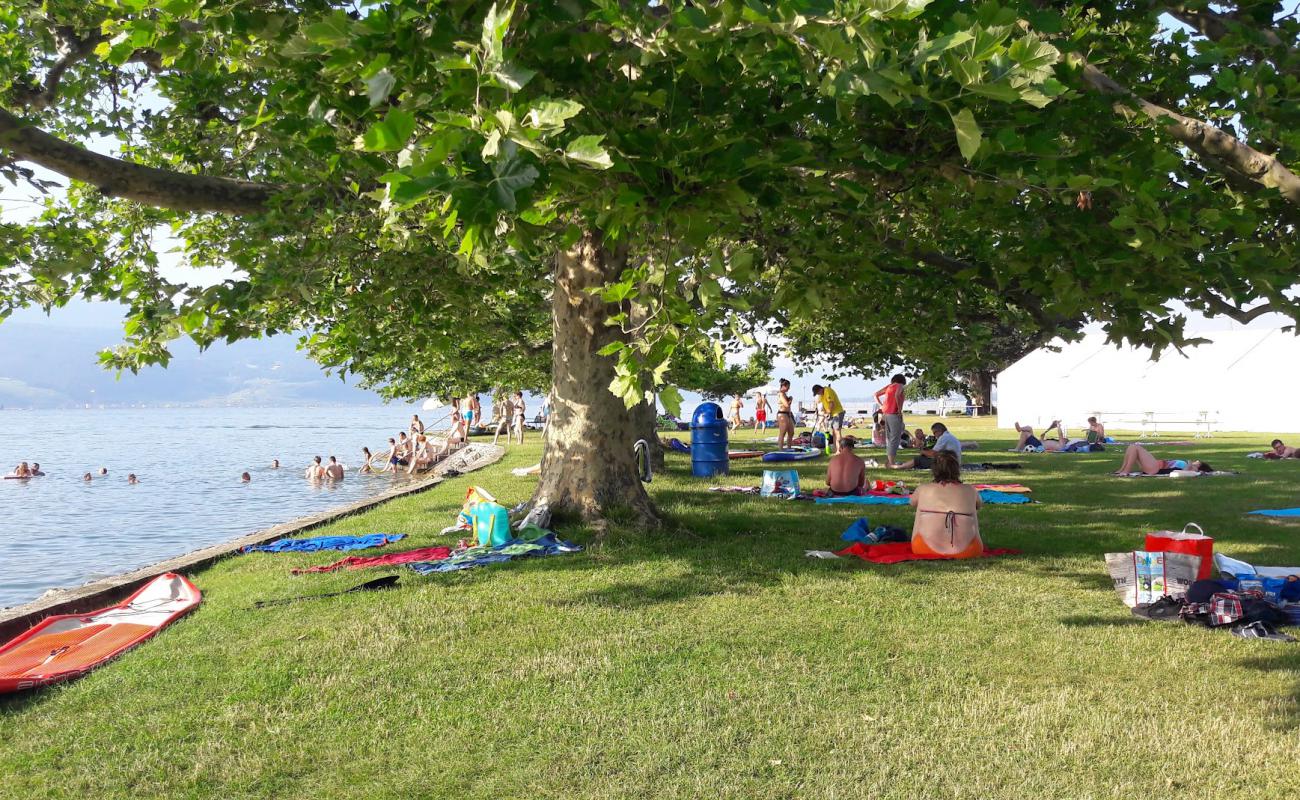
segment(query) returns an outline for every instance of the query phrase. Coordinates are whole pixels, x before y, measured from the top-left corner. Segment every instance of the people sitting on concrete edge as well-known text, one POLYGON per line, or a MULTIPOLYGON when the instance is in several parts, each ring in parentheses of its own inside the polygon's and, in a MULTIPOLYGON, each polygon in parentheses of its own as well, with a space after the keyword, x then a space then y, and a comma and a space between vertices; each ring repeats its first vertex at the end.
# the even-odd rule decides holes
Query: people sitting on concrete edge
POLYGON ((1141 445, 1131 444, 1126 449, 1124 459, 1120 469, 1111 474, 1118 475, 1126 475, 1138 472, 1148 475, 1167 475, 1173 472, 1187 470, 1202 473, 1206 473, 1214 471, 1208 462, 1197 460, 1173 459, 1158 459, 1141 445))
POLYGON ((1098 421, 1097 417, 1093 416, 1087 419, 1088 426, 1087 427, 1086 440, 1089 444, 1106 442, 1106 434, 1104 425, 1098 421))
MULTIPOLYGON (((814 385, 811 391, 818 402, 818 406, 825 417, 827 425, 826 430, 828 436, 832 437, 837 447, 840 442, 845 419, 845 409, 833 388, 829 386, 814 385)), ((831 447, 831 441, 828 439, 827 446, 828 452, 831 447)))
POLYGON ((910 495, 909 504, 916 508, 911 544, 913 553, 920 555, 936 555, 957 559, 977 557, 983 553, 983 544, 979 534, 978 513, 981 503, 978 490, 961 482, 961 466, 958 453, 947 449, 935 450, 932 459, 933 482, 922 484, 910 495))
POLYGON ((1296 448, 1287 446, 1279 439, 1274 439, 1271 443, 1271 450, 1263 453, 1263 457, 1270 460, 1291 459, 1300 458, 1296 448))
POLYGON ((893 469, 930 469, 933 465, 933 459, 936 453, 946 451, 955 453, 959 464, 961 460, 962 444, 947 428, 943 423, 937 422, 930 427, 936 439, 932 448, 924 449, 914 458, 894 465, 893 469))
POLYGON ((827 484, 832 494, 841 496, 857 494, 865 485, 866 470, 864 461, 853 452, 854 440, 850 437, 845 437, 838 452, 832 457, 828 465, 827 484))

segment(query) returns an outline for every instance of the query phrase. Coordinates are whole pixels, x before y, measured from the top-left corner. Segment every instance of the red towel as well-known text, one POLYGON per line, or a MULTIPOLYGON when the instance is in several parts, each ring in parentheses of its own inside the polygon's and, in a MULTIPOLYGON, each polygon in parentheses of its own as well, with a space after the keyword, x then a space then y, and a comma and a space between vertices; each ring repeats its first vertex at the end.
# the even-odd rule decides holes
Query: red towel
MULTIPOLYGON (((939 555, 919 555, 912 552, 910 542, 895 542, 876 544, 868 544, 857 542, 835 553, 841 556, 854 556, 879 564, 889 564, 917 560, 952 560, 939 555)), ((1018 550, 1001 548, 991 549, 986 548, 981 557, 992 557, 1020 553, 1018 550)))
POLYGON ((331 572, 341 569, 359 569, 417 562, 437 561, 450 558, 452 550, 445 546, 436 546, 370 557, 354 556, 344 558, 331 564, 291 570, 292 574, 331 572))

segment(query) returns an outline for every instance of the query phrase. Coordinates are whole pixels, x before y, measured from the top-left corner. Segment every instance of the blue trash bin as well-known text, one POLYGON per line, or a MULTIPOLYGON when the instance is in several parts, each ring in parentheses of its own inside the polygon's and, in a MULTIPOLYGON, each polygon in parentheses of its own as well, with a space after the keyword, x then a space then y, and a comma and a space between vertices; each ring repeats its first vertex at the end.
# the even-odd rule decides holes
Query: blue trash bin
POLYGON ((729 474, 728 448, 728 425, 723 416, 723 409, 717 403, 703 403, 694 410, 691 419, 691 444, 692 474, 698 478, 729 474))

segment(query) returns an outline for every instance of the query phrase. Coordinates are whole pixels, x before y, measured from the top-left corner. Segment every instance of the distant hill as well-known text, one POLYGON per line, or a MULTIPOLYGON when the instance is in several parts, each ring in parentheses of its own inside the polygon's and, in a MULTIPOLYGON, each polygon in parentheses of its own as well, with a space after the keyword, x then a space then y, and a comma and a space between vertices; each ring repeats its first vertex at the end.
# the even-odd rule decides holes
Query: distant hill
POLYGON ((202 353, 190 341, 176 342, 172 349, 174 357, 167 368, 149 368, 136 375, 125 373, 119 378, 97 365, 97 351, 121 342, 121 331, 109 326, 76 327, 52 320, 26 321, 29 317, 0 323, 0 407, 58 407, 92 405, 251 405, 366 404, 381 402, 374 393, 350 386, 336 377, 326 377, 321 368, 296 349, 295 339, 285 336, 215 346, 202 353))

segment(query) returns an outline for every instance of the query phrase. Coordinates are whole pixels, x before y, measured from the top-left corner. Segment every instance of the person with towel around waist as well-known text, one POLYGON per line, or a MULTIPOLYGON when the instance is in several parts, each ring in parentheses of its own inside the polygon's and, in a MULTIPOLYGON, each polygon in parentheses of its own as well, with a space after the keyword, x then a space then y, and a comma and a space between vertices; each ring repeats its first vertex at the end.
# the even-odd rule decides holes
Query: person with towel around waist
POLYGON ((981 505, 979 494, 974 488, 961 482, 961 467, 958 455, 951 450, 937 450, 933 457, 933 482, 918 486, 908 500, 916 510, 911 544, 913 553, 920 555, 938 555, 948 558, 960 559, 977 557, 983 553, 983 544, 979 533, 978 510, 981 505))

